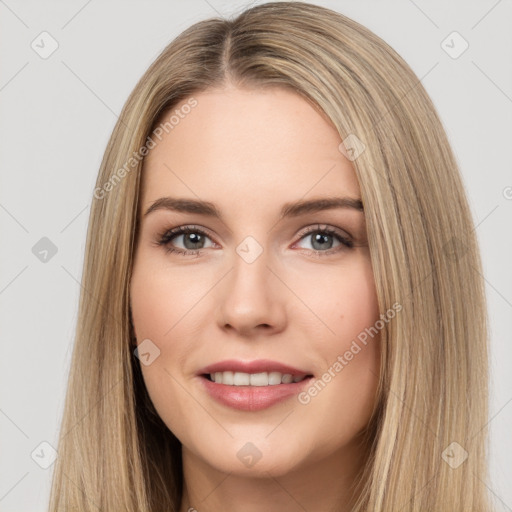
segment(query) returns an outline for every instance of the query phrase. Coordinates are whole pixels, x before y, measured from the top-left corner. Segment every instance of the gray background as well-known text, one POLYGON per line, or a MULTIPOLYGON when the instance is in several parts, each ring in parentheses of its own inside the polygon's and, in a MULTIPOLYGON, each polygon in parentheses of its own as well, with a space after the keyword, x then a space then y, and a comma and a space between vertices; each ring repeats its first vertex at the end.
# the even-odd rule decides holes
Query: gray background
MULTIPOLYGON (((87 222, 95 179, 107 140, 125 100, 141 75, 168 42, 192 23, 208 17, 236 13, 250 2, 213 0, 173 1, 42 1, 0 0, 0 151, 1 157, 0 222, 2 233, 0 275, 0 309, 2 356, 0 360, 0 511, 46 511, 51 474, 51 450, 44 442, 56 446, 75 328, 87 222), (58 44, 58 49, 44 60, 30 45, 44 46, 39 35, 46 30, 58 44), (43 236, 51 240, 58 252, 43 262, 32 251, 43 236)), ((492 480, 489 485, 499 510, 512 511, 512 380, 511 376, 512 278, 512 240, 511 233, 512 199, 511 145, 512 137, 512 2, 508 0, 455 1, 435 0, 346 0, 312 2, 340 11, 374 31, 400 53, 417 74, 434 101, 454 149, 463 174, 482 251, 491 325, 490 467, 492 480), (455 30, 469 43, 469 48, 457 58, 451 58, 441 43, 455 30)), ((460 41, 454 40, 452 52, 461 48, 460 41)), ((50 39, 45 39, 45 52, 50 48, 50 39)))

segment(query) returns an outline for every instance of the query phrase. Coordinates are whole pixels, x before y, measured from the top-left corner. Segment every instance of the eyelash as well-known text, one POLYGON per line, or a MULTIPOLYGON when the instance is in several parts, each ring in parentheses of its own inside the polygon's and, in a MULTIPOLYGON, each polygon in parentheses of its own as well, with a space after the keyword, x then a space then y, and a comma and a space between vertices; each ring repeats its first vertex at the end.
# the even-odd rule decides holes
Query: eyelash
MULTIPOLYGON (((158 240, 155 244, 163 247, 167 254, 176 253, 184 256, 193 255, 199 257, 204 249, 188 250, 179 249, 171 246, 170 243, 174 238, 182 234, 198 233, 211 239, 208 233, 198 226, 188 225, 190 226, 181 226, 171 229, 166 230, 158 236, 158 240)), ((341 251, 354 248, 354 242, 348 238, 341 235, 334 229, 326 226, 323 228, 319 225, 308 228, 301 234, 299 241, 311 234, 318 233, 334 236, 342 245, 336 248, 325 251, 305 249, 300 250, 309 253, 313 252, 316 256, 328 256, 341 251)))

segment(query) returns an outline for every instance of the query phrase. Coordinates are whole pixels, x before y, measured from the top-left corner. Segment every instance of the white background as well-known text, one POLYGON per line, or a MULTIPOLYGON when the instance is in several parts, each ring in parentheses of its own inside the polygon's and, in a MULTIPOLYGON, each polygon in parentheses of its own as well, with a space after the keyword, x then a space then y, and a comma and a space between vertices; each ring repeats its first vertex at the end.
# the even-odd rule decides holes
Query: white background
MULTIPOLYGON (((220 15, 228 16, 241 10, 249 2, 212 0, 166 1, 114 1, 102 0, 42 1, 0 0, 0 149, 1 161, 0 222, 2 238, 0 245, 0 308, 2 355, 0 359, 0 508, 1 512, 46 511, 52 468, 42 469, 30 456, 43 440, 56 447, 75 328, 87 222, 95 180, 106 143, 125 100, 147 67, 173 38, 197 20, 220 15), (48 59, 42 59, 30 46, 43 30, 49 32, 60 46, 48 59), (59 251, 44 264, 32 253, 32 248, 42 237, 48 237, 59 251)), ((450 1, 438 0, 345 0, 311 2, 337 10, 371 29, 398 51, 414 70, 435 103, 461 167, 482 251, 491 325, 490 467, 492 480, 489 485, 499 510, 512 511, 512 344, 510 335, 512 324, 512 187, 511 155, 512 127, 512 4, 511 0, 450 1), (442 41, 455 30, 469 43, 469 48, 455 60, 441 47, 442 41)))

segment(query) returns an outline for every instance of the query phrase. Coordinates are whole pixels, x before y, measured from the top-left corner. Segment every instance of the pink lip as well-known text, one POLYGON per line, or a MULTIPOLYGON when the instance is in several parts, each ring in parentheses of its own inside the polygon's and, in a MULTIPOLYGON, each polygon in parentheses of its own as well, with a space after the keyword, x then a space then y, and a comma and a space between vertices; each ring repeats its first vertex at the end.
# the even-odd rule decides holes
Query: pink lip
POLYGON ((232 360, 227 360, 207 366, 198 372, 203 386, 208 394, 222 404, 238 410, 249 411, 258 411, 269 407, 299 393, 303 388, 309 384, 313 377, 306 378, 300 382, 267 386, 234 386, 221 384, 210 381, 204 374, 227 371, 250 373, 270 372, 274 371, 295 376, 311 375, 310 373, 276 362, 268 360, 259 360, 247 362, 232 360))
POLYGON ((305 386, 309 384, 313 377, 307 378, 297 383, 283 384, 259 387, 255 386, 235 386, 220 384, 211 381, 204 377, 199 377, 206 390, 212 397, 222 404, 235 409, 246 411, 258 411, 269 407, 299 393, 305 386))
POLYGON ((273 372, 271 371, 279 372, 283 374, 290 374, 293 376, 312 374, 310 372, 297 369, 293 367, 270 360, 262 360, 247 361, 246 362, 237 360, 226 360, 209 365, 198 371, 198 375, 227 371, 250 373, 273 372))

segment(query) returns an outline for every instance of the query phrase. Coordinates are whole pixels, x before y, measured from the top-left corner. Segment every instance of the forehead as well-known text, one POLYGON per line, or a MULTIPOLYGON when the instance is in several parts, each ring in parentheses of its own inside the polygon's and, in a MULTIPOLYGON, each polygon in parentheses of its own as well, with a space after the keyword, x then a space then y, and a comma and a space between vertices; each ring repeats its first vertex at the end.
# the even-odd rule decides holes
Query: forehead
POLYGON ((359 197, 359 187, 353 166, 339 150, 341 138, 329 120, 300 95, 284 88, 249 89, 227 88, 205 91, 183 100, 162 118, 163 123, 172 118, 166 130, 161 130, 161 141, 154 137, 156 145, 146 157, 143 172, 143 207, 165 194, 193 196, 219 201, 238 196, 253 200, 260 198, 295 200, 307 194, 337 193, 359 197))

